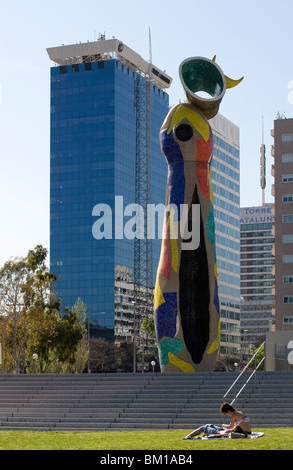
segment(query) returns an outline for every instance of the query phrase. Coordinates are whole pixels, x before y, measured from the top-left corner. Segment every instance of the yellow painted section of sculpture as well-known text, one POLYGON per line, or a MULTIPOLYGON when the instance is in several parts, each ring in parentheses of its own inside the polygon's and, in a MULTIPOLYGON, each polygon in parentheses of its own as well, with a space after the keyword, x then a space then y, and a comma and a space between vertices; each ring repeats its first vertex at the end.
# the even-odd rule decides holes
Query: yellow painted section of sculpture
POLYGON ((167 132, 169 134, 175 125, 180 122, 185 118, 189 119, 188 120, 204 139, 207 143, 210 134, 209 127, 207 122, 201 115, 197 113, 192 109, 188 108, 184 106, 179 105, 173 115, 169 128, 167 132))
POLYGON ((165 302, 165 300, 159 284, 158 280, 157 280, 155 288, 154 299, 154 306, 155 310, 161 305, 165 302))
POLYGON ((169 362, 180 369, 183 372, 187 372, 185 373, 191 372, 195 372, 195 371, 194 367, 190 364, 177 357, 173 354, 170 351, 168 354, 169 362))
POLYGON ((219 320, 218 326, 218 330, 216 339, 214 341, 210 347, 207 352, 207 354, 211 354, 216 351, 219 347, 220 341, 220 322, 219 320))
POLYGON ((170 231, 171 245, 172 263, 172 267, 175 272, 179 271, 178 270, 179 258, 177 241, 177 237, 174 224, 174 216, 175 212, 173 208, 172 208, 170 212, 170 231))
POLYGON ((240 78, 241 79, 235 80, 231 79, 225 75, 226 85, 226 87, 227 89, 232 88, 238 85, 242 81, 244 77, 240 78))
POLYGON ((218 279, 217 268, 217 263, 215 263, 214 266, 214 274, 216 279, 218 279))
MULTIPOLYGON (((162 245, 159 261, 157 273, 160 273, 163 261, 164 261, 164 249, 162 245)), ((162 238, 163 240, 166 239, 167 235, 166 232, 166 219, 164 219, 163 229, 162 238)), ((157 290, 157 285, 159 285, 158 280, 158 278, 156 284, 156 288, 157 290)), ((157 306, 162 305, 160 304, 164 302, 162 302, 157 306)), ((157 308, 155 305, 155 309, 157 308)), ((158 274, 157 275, 158 277, 158 274)))
MULTIPOLYGON (((239 78, 241 79, 235 80, 230 78, 225 75, 224 75, 226 82, 226 88, 229 89, 234 87, 238 85, 244 78, 245 77, 239 78)), ((214 63, 216 60, 216 56, 215 54, 212 60, 214 63)))

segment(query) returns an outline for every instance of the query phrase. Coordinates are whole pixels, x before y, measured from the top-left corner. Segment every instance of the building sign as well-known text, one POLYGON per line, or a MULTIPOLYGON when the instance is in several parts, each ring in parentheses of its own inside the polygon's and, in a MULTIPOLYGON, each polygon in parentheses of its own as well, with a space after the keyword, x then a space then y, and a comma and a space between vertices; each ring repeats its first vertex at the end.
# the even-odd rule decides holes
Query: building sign
POLYGON ((266 223, 273 223, 275 222, 275 218, 273 214, 272 213, 272 207, 273 206, 270 205, 266 206, 255 207, 241 208, 240 211, 240 224, 266 223))

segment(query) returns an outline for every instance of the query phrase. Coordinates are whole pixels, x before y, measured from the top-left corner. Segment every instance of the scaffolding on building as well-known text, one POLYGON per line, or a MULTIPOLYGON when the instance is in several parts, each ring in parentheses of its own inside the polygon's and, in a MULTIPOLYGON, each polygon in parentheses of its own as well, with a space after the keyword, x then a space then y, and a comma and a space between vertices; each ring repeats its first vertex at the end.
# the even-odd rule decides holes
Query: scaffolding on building
POLYGON ((134 313, 134 343, 137 337, 141 338, 140 331, 140 327, 144 317, 148 317, 153 311, 153 257, 152 240, 149 232, 151 228, 147 222, 147 212, 148 206, 151 202, 151 118, 152 92, 151 88, 152 82, 151 73, 152 67, 151 42, 149 39, 150 47, 150 52, 148 73, 143 76, 138 72, 135 83, 136 132, 136 163, 135 202, 137 206, 142 212, 140 227, 137 227, 137 236, 134 243, 134 300, 135 304, 134 313))

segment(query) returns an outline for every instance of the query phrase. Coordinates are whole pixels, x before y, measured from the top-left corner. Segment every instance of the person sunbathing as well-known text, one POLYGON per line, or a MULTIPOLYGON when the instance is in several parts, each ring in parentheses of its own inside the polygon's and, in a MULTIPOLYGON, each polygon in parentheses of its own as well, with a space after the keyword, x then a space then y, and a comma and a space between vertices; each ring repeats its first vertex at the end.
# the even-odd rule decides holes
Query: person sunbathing
POLYGON ((223 424, 222 427, 229 431, 241 433, 246 435, 251 434, 251 429, 250 418, 245 415, 242 411, 236 410, 233 406, 228 403, 221 404, 220 412, 225 415, 227 415, 231 418, 230 425, 223 424))
POLYGON ((220 408, 220 412, 225 415, 228 415, 231 419, 229 425, 225 424, 221 426, 217 426, 212 424, 208 424, 201 426, 193 431, 182 439, 191 439, 202 434, 207 437, 212 436, 223 436, 228 435, 232 432, 235 432, 247 435, 251 434, 250 418, 244 415, 244 413, 236 409, 228 403, 223 403, 220 408))

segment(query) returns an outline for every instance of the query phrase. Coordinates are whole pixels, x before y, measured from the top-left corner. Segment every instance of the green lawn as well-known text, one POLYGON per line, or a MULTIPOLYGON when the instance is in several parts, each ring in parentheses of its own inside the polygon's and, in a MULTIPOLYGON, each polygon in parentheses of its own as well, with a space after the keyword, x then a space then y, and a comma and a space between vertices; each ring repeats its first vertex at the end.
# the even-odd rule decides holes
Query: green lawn
POLYGON ((95 432, 73 431, 68 432, 58 431, 45 432, 29 431, 0 431, 0 450, 102 450, 106 451, 111 450, 175 450, 179 451, 210 450, 293 450, 293 428, 285 428, 269 429, 255 429, 255 431, 264 431, 264 436, 257 439, 229 439, 207 440, 182 440, 182 437, 192 430, 136 431, 107 431, 95 432))

